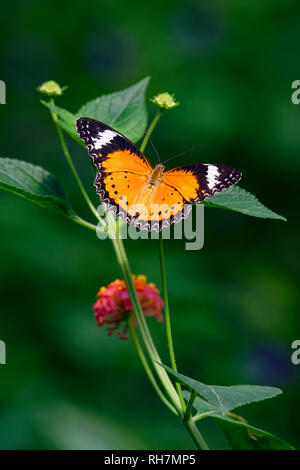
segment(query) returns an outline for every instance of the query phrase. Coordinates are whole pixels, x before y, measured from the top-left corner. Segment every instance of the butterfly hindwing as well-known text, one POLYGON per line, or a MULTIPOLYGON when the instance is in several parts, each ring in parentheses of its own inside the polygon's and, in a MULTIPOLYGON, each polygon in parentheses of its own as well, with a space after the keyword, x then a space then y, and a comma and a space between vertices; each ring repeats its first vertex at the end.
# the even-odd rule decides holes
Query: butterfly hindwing
POLYGON ((150 217, 152 228, 159 231, 163 228, 180 221, 182 219, 188 217, 192 208, 192 205, 185 205, 185 200, 179 190, 174 187, 169 185, 162 181, 157 190, 153 198, 153 209, 150 217))

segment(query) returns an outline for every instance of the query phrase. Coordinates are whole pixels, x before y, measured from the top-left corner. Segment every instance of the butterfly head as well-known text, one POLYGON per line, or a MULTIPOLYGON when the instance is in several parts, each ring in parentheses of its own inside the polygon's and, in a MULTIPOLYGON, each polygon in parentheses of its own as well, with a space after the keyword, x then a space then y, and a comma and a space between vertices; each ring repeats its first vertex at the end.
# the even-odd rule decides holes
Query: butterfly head
POLYGON ((163 172, 165 170, 165 166, 161 163, 159 163, 155 166, 155 170, 157 170, 157 172, 163 172))

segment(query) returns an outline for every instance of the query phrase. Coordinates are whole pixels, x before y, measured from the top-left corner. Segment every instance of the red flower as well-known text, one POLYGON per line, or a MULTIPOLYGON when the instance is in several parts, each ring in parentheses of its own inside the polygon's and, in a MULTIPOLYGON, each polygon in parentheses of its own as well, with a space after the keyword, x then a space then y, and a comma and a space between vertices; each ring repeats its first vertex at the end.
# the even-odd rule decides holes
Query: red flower
MULTIPOLYGON (((112 335, 114 331, 118 329, 122 322, 125 322, 125 327, 123 331, 118 333, 120 339, 127 339, 126 335, 128 328, 128 322, 129 316, 132 311, 132 306, 126 286, 125 281, 117 279, 109 284, 107 287, 101 287, 97 295, 98 299, 93 306, 98 326, 107 325, 112 325, 107 328, 108 335, 112 335)), ((145 275, 133 276, 133 281, 145 316, 154 316, 159 322, 163 321, 163 316, 161 310, 164 305, 158 290, 153 283, 147 284, 147 279, 145 275)))

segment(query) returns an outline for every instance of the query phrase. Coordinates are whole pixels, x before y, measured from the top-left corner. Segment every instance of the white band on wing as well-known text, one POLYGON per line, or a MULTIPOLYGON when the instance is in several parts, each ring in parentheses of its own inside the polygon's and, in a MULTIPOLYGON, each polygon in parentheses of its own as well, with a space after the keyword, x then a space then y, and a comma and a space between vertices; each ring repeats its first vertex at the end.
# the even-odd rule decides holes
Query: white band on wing
POLYGON ((207 173, 206 177, 207 181, 207 184, 209 188, 210 189, 214 188, 219 181, 218 177, 220 174, 220 173, 217 166, 208 164, 207 167, 207 173))
POLYGON ((104 132, 97 134, 99 135, 95 138, 91 138, 93 139, 94 148, 97 150, 99 150, 104 146, 112 141, 114 137, 118 135, 117 133, 111 130, 105 130, 104 132))

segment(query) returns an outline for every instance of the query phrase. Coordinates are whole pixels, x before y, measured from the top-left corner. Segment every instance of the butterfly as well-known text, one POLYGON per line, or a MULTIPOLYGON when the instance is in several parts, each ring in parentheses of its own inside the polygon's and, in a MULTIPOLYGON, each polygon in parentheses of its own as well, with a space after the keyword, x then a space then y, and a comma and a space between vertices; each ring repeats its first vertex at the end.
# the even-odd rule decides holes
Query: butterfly
POLYGON ((200 203, 206 199, 238 182, 241 178, 241 171, 228 165, 204 163, 183 165, 166 172, 163 164, 159 163, 153 168, 140 150, 128 139, 120 133, 102 122, 86 117, 80 117, 76 122, 77 130, 96 166, 97 172, 94 184, 102 202, 106 203, 107 209, 114 211, 115 216, 141 229, 160 231, 171 224, 188 217, 194 203, 200 203))

